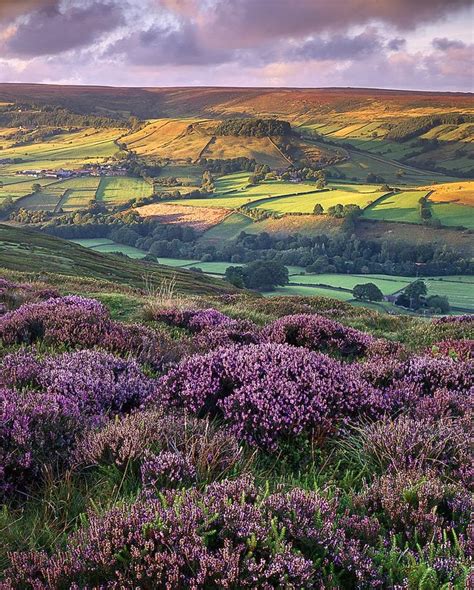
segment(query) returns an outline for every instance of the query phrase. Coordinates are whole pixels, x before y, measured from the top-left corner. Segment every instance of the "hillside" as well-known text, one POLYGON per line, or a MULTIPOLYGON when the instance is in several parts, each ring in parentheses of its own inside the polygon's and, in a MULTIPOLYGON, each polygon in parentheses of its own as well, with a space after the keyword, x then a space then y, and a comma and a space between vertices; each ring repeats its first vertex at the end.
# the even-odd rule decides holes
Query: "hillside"
POLYGON ((191 294, 221 294, 236 291, 233 287, 218 279, 213 279, 203 275, 179 269, 174 269, 154 263, 147 263, 115 255, 96 252, 73 243, 33 231, 1 224, 0 229, 0 266, 6 269, 44 275, 48 273, 105 280, 143 289, 147 283, 151 286, 157 288, 164 282, 174 281, 176 291, 191 294))

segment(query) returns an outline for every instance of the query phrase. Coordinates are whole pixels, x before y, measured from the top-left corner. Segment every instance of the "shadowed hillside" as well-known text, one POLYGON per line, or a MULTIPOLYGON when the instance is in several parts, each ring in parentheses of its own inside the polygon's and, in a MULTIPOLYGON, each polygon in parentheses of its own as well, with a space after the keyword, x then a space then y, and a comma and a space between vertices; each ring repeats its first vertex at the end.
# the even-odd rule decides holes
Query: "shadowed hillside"
POLYGON ((164 281, 175 281, 176 290, 183 293, 206 294, 220 294, 234 291, 233 287, 220 280, 210 278, 205 275, 145 262, 130 259, 117 255, 100 253, 80 246, 74 243, 32 231, 4 225, 0 225, 0 267, 12 270, 36 273, 55 273, 70 276, 78 276, 111 281, 137 288, 144 288, 146 283, 156 288, 164 281))

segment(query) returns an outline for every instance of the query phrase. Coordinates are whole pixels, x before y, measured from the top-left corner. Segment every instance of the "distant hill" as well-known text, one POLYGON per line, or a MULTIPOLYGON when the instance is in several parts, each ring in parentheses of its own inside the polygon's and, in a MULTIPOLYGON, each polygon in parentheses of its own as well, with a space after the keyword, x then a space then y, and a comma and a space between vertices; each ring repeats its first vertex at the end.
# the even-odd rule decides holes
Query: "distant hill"
POLYGON ((474 108, 474 96, 469 93, 451 93, 349 88, 292 89, 288 88, 183 87, 179 88, 137 88, 90 86, 73 86, 0 83, 0 102, 33 102, 37 104, 55 104, 67 107, 78 112, 107 115, 112 113, 133 114, 144 118, 182 116, 230 116, 238 114, 249 114, 261 116, 277 116, 293 119, 303 115, 306 119, 329 112, 345 112, 376 104, 379 108, 392 116, 402 109, 466 110, 474 108))
POLYGON ((210 278, 203 274, 168 267, 154 263, 147 263, 116 255, 99 253, 70 242, 34 231, 0 224, 0 268, 37 274, 54 273, 69 276, 90 278, 109 281, 137 288, 144 288, 146 283, 157 289, 165 281, 175 281, 175 290, 182 293, 208 295, 229 293, 236 291, 233 287, 221 280, 210 278))

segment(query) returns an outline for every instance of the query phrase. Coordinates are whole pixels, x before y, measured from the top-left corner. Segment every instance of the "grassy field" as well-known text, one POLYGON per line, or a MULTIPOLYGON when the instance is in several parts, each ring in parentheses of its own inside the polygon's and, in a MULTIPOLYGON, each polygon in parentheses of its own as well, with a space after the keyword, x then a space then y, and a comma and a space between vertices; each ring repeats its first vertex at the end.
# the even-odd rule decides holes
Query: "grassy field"
POLYGON ((474 206, 474 181, 458 181, 458 182, 435 184, 421 188, 432 191, 429 199, 433 202, 453 202, 460 204, 474 206))
POLYGON ((6 175, 18 170, 52 168, 52 169, 77 167, 86 163, 99 162, 115 154, 118 149, 114 141, 123 133, 123 129, 95 129, 87 128, 80 131, 68 132, 49 138, 42 142, 13 147, 7 147, 2 150, 2 158, 21 158, 22 162, 15 164, 8 164, 5 168, 6 175))
POLYGON ((320 274, 318 275, 308 274, 302 275, 292 275, 290 279, 292 283, 298 283, 304 285, 324 285, 351 290, 357 285, 370 282, 377 285, 384 295, 394 294, 393 293, 402 289, 414 279, 405 277, 387 276, 358 275, 338 274, 320 274))
POLYGON ((297 296, 319 296, 328 297, 345 301, 350 301, 352 298, 352 294, 346 291, 322 287, 300 286, 296 286, 291 284, 284 287, 277 287, 274 291, 265 293, 264 296, 279 296, 283 295, 288 296, 292 295, 297 296))
POLYGON ((420 223, 421 219, 419 213, 419 199, 427 195, 429 191, 422 191, 414 190, 412 191, 404 191, 390 195, 381 199, 373 205, 368 207, 364 212, 364 217, 368 219, 412 223, 420 223))
POLYGON ((133 198, 139 198, 149 196, 152 194, 153 189, 151 185, 140 178, 122 177, 102 177, 96 195, 97 200, 103 202, 107 205, 111 206, 125 202, 133 198))
POLYGON ((376 199, 380 197, 385 193, 381 191, 370 190, 370 192, 364 192, 364 185, 361 185, 361 191, 356 187, 331 188, 331 189, 298 196, 282 197, 267 200, 250 206, 250 208, 257 208, 271 211, 282 215, 290 213, 301 213, 308 214, 312 213, 316 204, 321 204, 326 212, 329 207, 339 204, 346 205, 352 204, 359 205, 362 209, 366 207, 376 199))
POLYGON ((96 238, 98 239, 82 239, 70 240, 73 242, 84 247, 92 249, 97 252, 108 253, 122 253, 130 258, 141 259, 145 257, 147 253, 144 251, 134 247, 116 243, 110 240, 96 238))
POLYGON ((246 231, 254 222, 248 217, 239 213, 233 213, 227 216, 224 220, 210 228, 201 238, 202 241, 209 241, 216 242, 235 239, 242 231, 246 231))
POLYGON ((438 219, 444 226, 465 227, 472 230, 474 229, 474 207, 467 205, 455 203, 445 203, 437 202, 431 204, 430 208, 432 213, 433 218, 438 219))

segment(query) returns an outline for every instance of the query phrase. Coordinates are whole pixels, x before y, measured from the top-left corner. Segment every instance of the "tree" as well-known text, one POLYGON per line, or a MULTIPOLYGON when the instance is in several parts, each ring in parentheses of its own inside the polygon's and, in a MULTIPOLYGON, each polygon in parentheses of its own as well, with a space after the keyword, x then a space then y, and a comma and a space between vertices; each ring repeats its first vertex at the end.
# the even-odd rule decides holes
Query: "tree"
POLYGON ((400 306, 407 307, 412 309, 416 309, 420 308, 423 304, 427 293, 427 288, 425 282, 419 279, 409 284, 402 292, 397 299, 395 303, 400 306))
POLYGON ((244 279, 243 268, 239 266, 229 266, 226 270, 224 275, 226 280, 233 285, 238 288, 244 288, 244 279))
POLYGON ((314 206, 313 213, 315 215, 321 215, 324 213, 324 209, 322 205, 319 203, 318 203, 314 206))
POLYGON ((428 297, 426 301, 426 306, 431 309, 436 313, 446 313, 450 311, 450 306, 447 296, 433 295, 428 297))
POLYGON ((243 269, 243 276, 244 286, 250 289, 269 291, 273 290, 278 285, 282 286, 288 284, 289 280, 288 269, 281 262, 275 261, 268 261, 258 260, 248 263, 243 269))
POLYGON ((353 290, 353 297, 359 300, 372 301, 383 301, 383 294, 379 288, 373 283, 357 284, 353 290))
POLYGON ((32 186, 32 191, 33 193, 37 193, 41 191, 41 185, 38 183, 34 183, 32 186))

